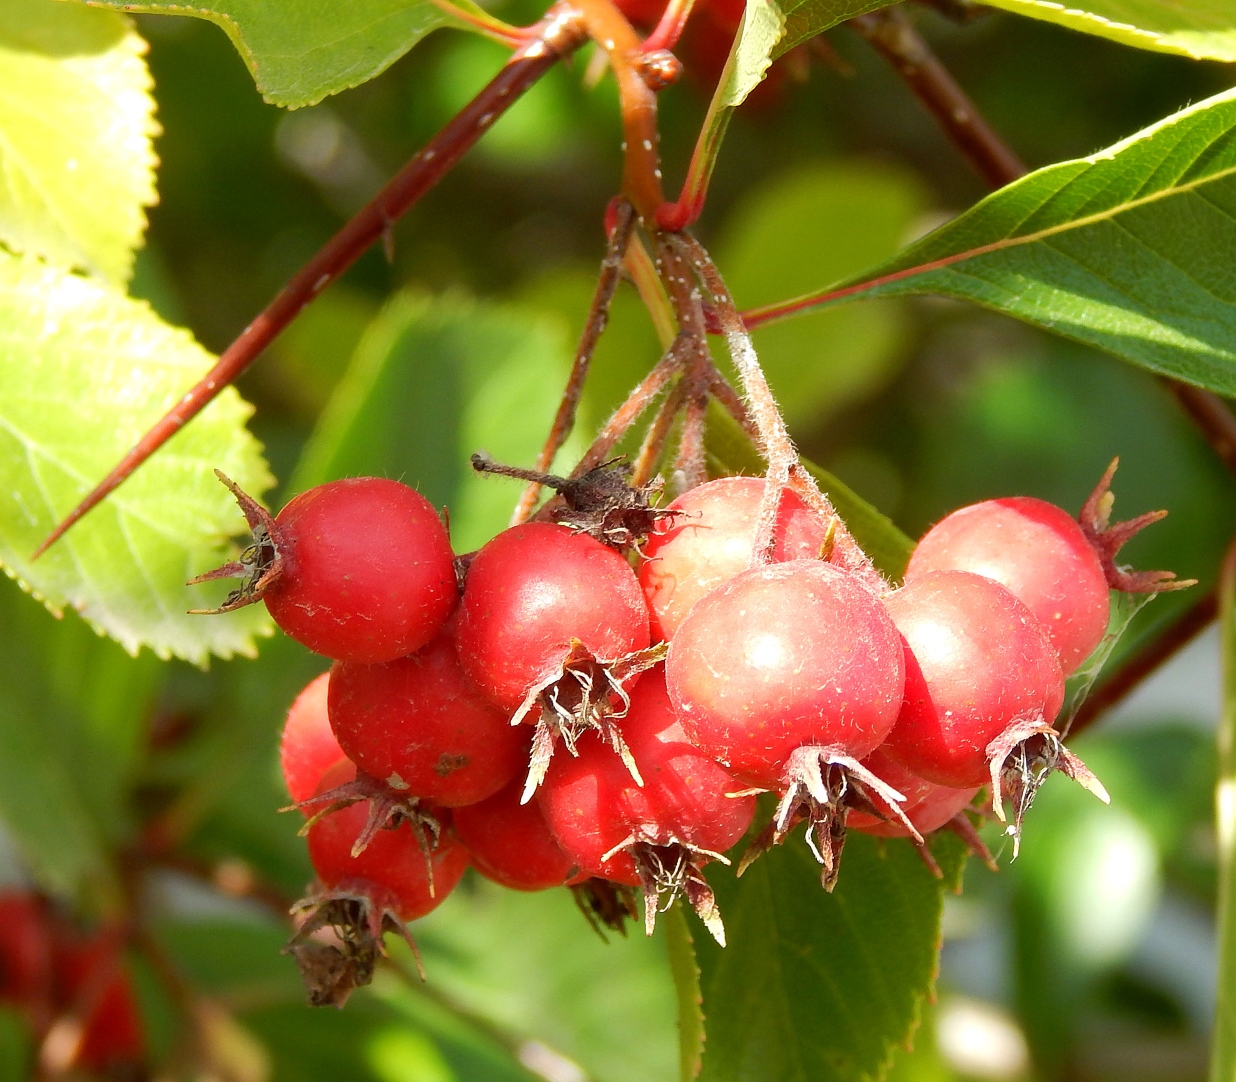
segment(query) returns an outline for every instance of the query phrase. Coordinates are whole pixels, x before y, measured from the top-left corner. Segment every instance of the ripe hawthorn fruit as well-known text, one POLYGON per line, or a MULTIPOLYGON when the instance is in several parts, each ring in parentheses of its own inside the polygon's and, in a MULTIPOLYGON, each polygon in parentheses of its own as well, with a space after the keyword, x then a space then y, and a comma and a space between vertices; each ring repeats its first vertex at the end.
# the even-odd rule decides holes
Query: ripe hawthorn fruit
POLYGON ((402 794, 451 808, 478 802, 500 790, 526 766, 529 742, 526 728, 510 726, 506 714, 491 703, 463 673, 451 635, 445 633, 415 653, 377 666, 337 661, 330 674, 329 722, 343 752, 363 771, 402 794))
POLYGON ((932 527, 920 540, 906 570, 907 583, 933 571, 955 570, 972 572, 1001 583, 1033 613, 1059 655, 1062 670, 1067 674, 1077 668, 1101 641, 1107 629, 1110 613, 1109 589, 1102 561, 1075 518, 1053 504, 1032 497, 1013 497, 986 501, 956 510, 932 527))
POLYGON ((331 728, 328 716, 328 686, 331 675, 327 672, 319 675, 302 690, 289 709, 280 744, 280 766, 287 790, 293 802, 298 804, 312 798, 322 776, 331 767, 346 757, 331 728))
MULTIPOLYGON (((468 865, 468 854, 444 827, 431 845, 424 834, 407 821, 375 833, 361 853, 353 853, 358 838, 369 828, 371 817, 363 801, 328 811, 312 821, 307 831, 309 857, 322 886, 296 905, 295 911, 307 916, 285 950, 296 958, 312 1005, 342 1005, 354 989, 370 982, 382 945, 383 932, 393 930, 403 936, 416 953, 416 945, 406 925, 436 908, 457 885, 468 865), (327 927, 334 931, 335 943, 322 943, 314 934, 327 927)), ((323 794, 347 784, 356 770, 346 759, 328 769, 316 789, 323 794)))
POLYGON ((753 796, 729 797, 738 786, 732 775, 688 740, 666 690, 663 671, 659 668, 645 674, 631 694, 631 705, 623 724, 623 734, 643 776, 643 786, 636 785, 621 763, 596 743, 580 747, 578 757, 554 759, 538 797, 546 820, 562 848, 588 874, 624 885, 643 887, 646 927, 650 935, 662 897, 683 892, 717 940, 724 945, 724 931, 713 896, 700 868, 712 859, 728 862, 722 854, 743 836, 755 812, 753 796))
POLYGON ((524 891, 537 891, 574 883, 581 878, 578 866, 563 850, 547 825, 539 801, 520 803, 522 779, 518 779, 483 801, 453 810, 453 828, 458 839, 470 855, 473 866, 484 876, 509 888, 524 891))
MULTIPOLYGON (((671 639, 696 600, 749 568, 765 481, 761 478, 733 476, 709 481, 684 493, 668 505, 665 516, 656 524, 641 551, 646 559, 638 566, 638 577, 650 610, 653 639, 671 639)), ((776 562, 819 558, 826 539, 826 527, 793 491, 784 491, 778 511, 773 558, 776 562)))
POLYGON ((494 703, 517 721, 526 719, 537 724, 525 800, 539 782, 559 737, 573 753, 579 735, 594 728, 622 755, 626 748, 611 719, 625 714, 626 686, 661 655, 645 652, 650 643, 648 611, 634 573, 624 557, 591 537, 554 524, 534 522, 504 530, 479 550, 470 564, 455 630, 459 658, 465 672, 494 703))
POLYGON ((990 777, 988 746, 1014 722, 1029 720, 1050 726, 1063 702, 1064 684, 1057 656, 1035 616, 1004 587, 989 578, 962 571, 937 571, 918 576, 884 600, 888 612, 905 641, 906 680, 904 706, 882 750, 914 774, 940 785, 962 789, 983 785, 990 777))
POLYGON ((263 599, 274 621, 291 637, 317 653, 338 660, 372 663, 390 661, 419 649, 438 634, 458 599, 454 561, 445 527, 430 503, 414 489, 389 479, 357 478, 328 482, 295 496, 274 518, 223 475, 254 530, 254 542, 239 559, 192 581, 239 576, 245 580, 216 611, 228 611, 263 599))
POLYGON ((820 561, 798 560, 744 571, 697 601, 671 641, 666 667, 668 689, 688 737, 709 755, 730 768, 742 781, 764 789, 779 789, 790 753, 805 745, 838 746, 858 760, 879 746, 894 724, 901 705, 904 682, 901 639, 879 600, 844 572, 820 561))

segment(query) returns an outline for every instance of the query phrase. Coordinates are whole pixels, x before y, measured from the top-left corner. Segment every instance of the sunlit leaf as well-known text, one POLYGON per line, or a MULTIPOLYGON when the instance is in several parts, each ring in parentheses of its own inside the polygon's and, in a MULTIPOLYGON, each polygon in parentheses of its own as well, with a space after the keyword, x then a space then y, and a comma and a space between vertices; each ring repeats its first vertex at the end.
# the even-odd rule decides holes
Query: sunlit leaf
POLYGON ((47 0, 0 0, 0 241, 15 251, 36 254, 62 266, 82 268, 123 283, 132 273, 133 249, 141 244, 146 221, 143 207, 155 202, 153 136, 157 131, 149 72, 144 61, 145 44, 124 17, 47 0))
POLYGON ((1226 394, 1236 393, 1236 265, 1224 254, 1236 247, 1236 92, 1229 91, 1189 108, 1095 155, 1043 168, 994 194, 887 263, 838 288, 751 313, 754 321, 847 299, 931 293, 970 300, 1103 349, 1150 370, 1226 394))
MULTIPOLYGON (((274 4, 260 0, 216 0, 206 3, 177 0, 87 0, 93 4, 129 11, 195 16, 216 23, 227 33, 253 76, 259 92, 272 103, 293 108, 313 104, 327 96, 369 80, 386 69, 432 31, 445 26, 466 26, 429 0, 295 0, 274 4)), ((470 11, 480 11, 470 0, 455 0, 455 6, 470 11)))
POLYGON ((1050 0, 986 0, 991 6, 1141 48, 1198 58, 1236 62, 1236 8, 1227 0, 1087 0, 1083 3, 1057 3, 1050 0))
POLYGON ((257 444, 244 427, 252 409, 229 389, 111 497, 34 564, 29 557, 54 526, 144 432, 209 366, 212 358, 185 333, 162 322, 145 306, 81 277, 0 253, 0 564, 55 612, 71 605, 95 627, 135 653, 144 644, 159 654, 203 662, 211 654, 252 653, 255 636, 270 626, 261 605, 224 616, 189 616, 186 611, 219 602, 220 590, 185 586, 185 581, 228 558, 228 536, 242 531, 243 519, 212 471, 217 467, 257 494, 271 483, 257 444))

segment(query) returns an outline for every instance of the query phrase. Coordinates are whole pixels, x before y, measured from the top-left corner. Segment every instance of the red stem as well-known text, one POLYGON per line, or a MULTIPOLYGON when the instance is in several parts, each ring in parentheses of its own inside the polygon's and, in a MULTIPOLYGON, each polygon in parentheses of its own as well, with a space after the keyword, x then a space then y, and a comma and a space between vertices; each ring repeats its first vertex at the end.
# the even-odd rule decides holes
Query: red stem
POLYGON ((458 162, 499 116, 561 58, 578 48, 586 38, 577 10, 565 0, 553 6, 535 29, 535 35, 515 53, 495 78, 426 145, 405 167, 294 276, 269 305, 222 354, 212 369, 168 412, 52 532, 33 555, 34 560, 129 477, 143 463, 235 380, 310 302, 349 267, 458 162))

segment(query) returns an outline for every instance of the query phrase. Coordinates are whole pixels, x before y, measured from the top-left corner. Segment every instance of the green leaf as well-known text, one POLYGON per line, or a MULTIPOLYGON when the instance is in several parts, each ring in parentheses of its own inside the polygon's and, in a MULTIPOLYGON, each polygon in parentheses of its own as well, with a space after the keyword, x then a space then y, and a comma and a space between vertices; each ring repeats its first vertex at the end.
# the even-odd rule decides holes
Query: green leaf
POLYGON ((202 664, 210 654, 253 653, 255 634, 266 634, 270 624, 261 605, 223 616, 189 616, 187 609, 207 607, 221 600, 224 587, 185 587, 185 581, 226 560, 231 549, 226 539, 244 526, 231 497, 212 475, 217 467, 258 495, 271 483, 257 444, 244 427, 252 409, 230 389, 35 564, 29 556, 60 519, 213 362, 187 333, 162 323, 147 307, 92 281, 0 252, 0 565, 55 612, 72 605, 93 626, 134 653, 145 644, 162 657, 177 656, 202 664))
POLYGON ((933 986, 939 948, 943 890, 957 884, 963 860, 957 839, 941 837, 933 848, 947 878, 936 881, 906 840, 883 841, 853 832, 847 842, 838 885, 830 896, 819 886, 819 867, 799 835, 757 860, 739 880, 727 869, 710 878, 726 924, 728 944, 723 950, 704 934, 696 937, 708 1031, 701 1078, 705 1082, 847 1082, 882 1077, 896 1049, 910 1040, 933 986))
POLYGON ((739 106, 764 77, 771 63, 802 42, 849 19, 888 5, 889 0, 747 0, 746 7, 716 99, 721 107, 731 109, 739 106))
MULTIPOLYGON (((552 422, 560 387, 564 386, 570 362, 568 348, 555 323, 518 308, 470 301, 459 296, 433 297, 409 292, 395 297, 371 325, 312 438, 291 484, 298 491, 334 477, 366 473, 395 477, 417 488, 436 505, 448 508, 452 538, 458 552, 478 547, 504 527, 520 492, 520 483, 474 474, 468 460, 473 451, 486 451, 497 461, 531 466, 552 422)), ((577 459, 580 447, 571 443, 563 454, 564 462, 577 459)))
POLYGON ((929 293, 970 300, 1107 351, 1150 370, 1226 394, 1236 394, 1236 280, 1230 259, 1217 255, 1236 247, 1236 91, 1228 91, 1179 113, 1095 155, 1046 167, 995 193, 882 266, 837 288, 750 313, 754 323, 843 300, 929 293))
POLYGON ((1229 0, 1087 0, 1083 5, 1055 3, 1050 0, 986 0, 991 6, 1113 40, 1134 47, 1183 55, 1197 59, 1236 61, 1236 12, 1229 0))
POLYGON ((153 136, 157 134, 150 76, 144 61, 145 44, 125 17, 48 0, 0 0, 0 240, 14 251, 36 254, 65 267, 81 268, 122 283, 132 274, 133 250, 141 244, 146 222, 143 208, 155 202, 153 136))
MULTIPOLYGON (((828 471, 808 460, 800 459, 816 480, 859 544, 872 559, 879 570, 892 579, 901 579, 915 544, 893 522, 828 471)), ((708 417, 707 447, 716 472, 758 474, 764 471, 764 464, 746 434, 729 414, 710 406, 708 417)))
POLYGON ((674 978, 678 1004, 680 1075, 682 1082, 690 1082, 698 1076, 702 1066, 702 1057, 705 1038, 705 1021, 701 1008, 700 970, 695 954, 694 942, 681 902, 672 906, 662 918, 671 972, 674 978))
MULTIPOLYGON (((194 16, 215 23, 225 31, 249 69, 260 93, 271 103, 292 108, 314 104, 325 97, 367 81, 385 70, 434 30, 448 26, 470 29, 469 24, 450 16, 430 0, 286 0, 275 4, 266 0, 214 0, 208 3, 186 3, 181 0, 88 0, 93 4, 130 11, 194 16)), ((481 12, 470 0, 453 0, 456 6, 468 12, 481 12)))

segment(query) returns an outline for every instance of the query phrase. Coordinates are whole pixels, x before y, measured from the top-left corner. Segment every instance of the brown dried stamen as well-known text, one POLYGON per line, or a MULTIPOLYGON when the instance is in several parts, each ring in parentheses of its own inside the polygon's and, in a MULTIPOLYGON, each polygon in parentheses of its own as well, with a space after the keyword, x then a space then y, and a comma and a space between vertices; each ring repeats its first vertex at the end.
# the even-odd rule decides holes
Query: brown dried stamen
POLYGON ((237 559, 189 580, 188 586, 219 579, 238 578, 242 580, 241 585, 234 589, 216 609, 190 609, 189 614, 215 614, 233 611, 257 602, 282 572, 283 558, 276 542, 277 528, 273 517, 239 486, 219 470, 215 470, 216 477, 231 491, 242 511, 252 534, 252 540, 237 559))
POLYGON ((841 854, 845 843, 848 812, 852 807, 897 822, 906 828, 913 840, 921 846, 924 840, 901 808, 906 798, 838 746, 801 746, 790 754, 782 773, 781 798, 773 818, 750 845, 740 861, 737 874, 741 876, 753 861, 773 846, 779 844, 800 823, 806 822, 806 842, 822 867, 821 884, 830 893, 836 885, 841 854))
POLYGON ((1065 747, 1059 733, 1040 716, 1013 722, 986 747, 992 782, 992 806, 997 819, 1008 824, 1006 831, 1013 839, 1013 859, 1017 858, 1024 817, 1042 784, 1053 771, 1058 770, 1077 782, 1105 803, 1110 803, 1110 798, 1102 784, 1081 759, 1065 747), (1003 805, 1006 796, 1013 805, 1012 823, 1007 822, 1003 805))
POLYGON ((669 646, 663 643, 613 659, 599 659, 578 640, 572 640, 568 653, 558 667, 529 691, 523 703, 512 718, 512 724, 519 724, 535 707, 540 709, 533 740, 529 772, 520 803, 527 803, 545 776, 550 761, 559 740, 573 757, 577 754, 577 742, 585 732, 594 731, 619 755, 636 783, 642 787, 643 782, 633 757, 615 722, 626 716, 631 701, 624 685, 633 676, 650 668, 664 659, 669 646))

